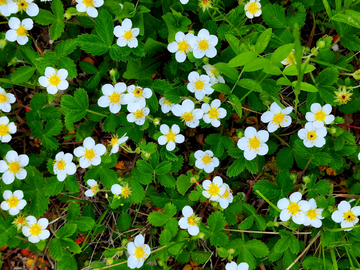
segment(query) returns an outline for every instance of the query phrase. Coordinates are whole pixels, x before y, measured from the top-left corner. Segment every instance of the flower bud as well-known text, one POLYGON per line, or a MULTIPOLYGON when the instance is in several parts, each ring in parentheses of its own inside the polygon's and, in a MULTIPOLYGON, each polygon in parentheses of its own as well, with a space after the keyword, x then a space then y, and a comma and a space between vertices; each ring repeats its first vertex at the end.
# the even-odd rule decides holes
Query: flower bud
POLYGON ((297 179, 297 174, 290 174, 290 179, 294 181, 297 179))
POLYGON ((354 79, 359 80, 360 80, 360 69, 358 70, 356 70, 353 74, 354 79))
POLYGON ((309 47, 305 47, 305 52, 310 52, 310 48, 309 47))
POLYGON ((321 49, 325 47, 326 46, 326 42, 322 40, 318 42, 317 41, 317 46, 321 49))
POLYGON ((196 183, 197 182, 197 178, 194 176, 193 175, 190 179, 191 184, 192 183, 196 183))
POLYGON ((129 241, 129 240, 125 238, 123 239, 122 240, 122 246, 125 247, 129 241))
POLYGON ((150 156, 151 154, 147 152, 143 152, 144 155, 147 159, 151 157, 150 156))
POLYGON ((160 267, 164 267, 165 264, 163 260, 159 259, 157 262, 157 263, 160 267))
POLYGON ((65 17, 68 21, 72 16, 72 14, 68 11, 66 11, 64 15, 64 19, 65 17))
POLYGON ((204 104, 205 103, 209 103, 211 100, 211 98, 207 96, 206 95, 203 99, 204 104))
POLYGON ((1 40, 0 41, 0 48, 1 50, 5 48, 4 47, 6 46, 7 43, 7 40, 3 39, 1 40))
POLYGON ((195 34, 194 30, 188 30, 188 33, 195 34))
POLYGON ((238 131, 237 136, 240 140, 243 136, 244 138, 244 129, 243 131, 242 129, 238 131))
POLYGON ((218 207, 218 202, 214 201, 212 201, 211 204, 213 207, 218 207))
POLYGON ((111 69, 109 73, 111 77, 115 77, 117 75, 118 71, 114 68, 112 69, 111 69))
POLYGON ((328 208, 326 209, 328 209, 330 213, 334 212, 334 210, 335 210, 333 206, 328 206, 328 208))
POLYGON ((112 265, 114 261, 113 258, 106 258, 106 265, 112 265))
POLYGON ((205 58, 204 56, 202 60, 205 65, 208 64, 209 64, 209 58, 205 56, 205 58))
POLYGON ((201 232, 197 235, 199 239, 204 239, 205 238, 205 234, 202 232, 201 232))
POLYGON ((337 132, 337 131, 336 127, 332 127, 328 130, 330 134, 336 134, 337 132))
POLYGON ((228 250, 228 254, 231 254, 229 255, 234 254, 235 250, 232 248, 231 248, 228 250))
POLYGON ((317 54, 318 56, 318 52, 319 53, 317 48, 312 48, 311 51, 312 54, 316 56, 317 54))
POLYGON ((141 151, 141 150, 138 146, 135 150, 135 153, 139 154, 141 151))
POLYGON ((304 183, 310 183, 311 182, 311 178, 308 176, 304 176, 302 179, 304 183))
POLYGON ((156 126, 160 124, 160 119, 158 118, 154 118, 153 121, 154 125, 156 126))

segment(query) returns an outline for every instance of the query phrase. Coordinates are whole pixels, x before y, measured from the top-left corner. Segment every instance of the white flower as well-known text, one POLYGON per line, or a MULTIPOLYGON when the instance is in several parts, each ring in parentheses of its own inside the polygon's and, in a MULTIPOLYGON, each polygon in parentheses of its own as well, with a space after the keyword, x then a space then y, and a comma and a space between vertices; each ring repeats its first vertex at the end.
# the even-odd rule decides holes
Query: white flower
POLYGON ((295 193, 291 194, 289 199, 285 198, 280 199, 277 204, 277 207, 282 210, 280 214, 280 219, 283 221, 288 221, 292 216, 292 220, 297 224, 304 224, 306 217, 305 213, 309 210, 311 206, 310 206, 309 202, 302 200, 301 201, 302 195, 300 192, 293 192, 295 193))
POLYGON ((118 184, 113 184, 111 188, 111 192, 117 197, 119 197, 121 194, 124 198, 128 198, 131 193, 131 189, 127 186, 129 185, 127 184, 124 186, 123 187, 118 184))
POLYGON ((161 109, 164 114, 165 114, 171 111, 175 104, 173 103, 172 103, 166 99, 164 98, 166 97, 162 97, 161 99, 160 97, 159 104, 161 105, 161 109))
POLYGON ((195 104, 191 100, 187 99, 182 102, 182 105, 176 104, 172 109, 172 113, 173 111, 174 115, 182 118, 182 121, 185 121, 185 123, 188 127, 193 128, 197 127, 199 124, 199 119, 201 119, 203 115, 203 111, 200 109, 193 109, 195 108, 195 104))
POLYGON ((81 12, 85 12, 87 13, 89 17, 95 18, 98 16, 98 12, 96 8, 100 7, 104 4, 104 0, 74 0, 78 3, 76 6, 77 11, 81 12))
POLYGON ((174 41, 167 46, 168 49, 171 53, 175 53, 175 57, 176 61, 180 63, 185 61, 186 60, 186 56, 188 52, 192 51, 191 45, 190 44, 191 40, 195 37, 192 33, 185 34, 181 32, 177 32, 175 36, 175 41, 174 41))
MULTIPOLYGON (((350 203, 346 201, 341 201, 339 205, 338 206, 338 210, 337 210, 333 212, 331 217, 335 222, 340 223, 341 223, 341 228, 346 228, 355 226, 358 222, 360 220, 356 217, 360 215, 360 206, 356 206, 352 208, 351 207, 350 203)), ((344 231, 349 231, 353 229, 348 229, 344 231)))
POLYGON ((67 80, 66 79, 68 75, 68 70, 64 69, 57 70, 51 67, 47 67, 45 70, 45 76, 43 76, 39 77, 38 82, 39 80, 40 85, 47 88, 48 93, 52 94, 56 94, 59 90, 65 90, 68 88, 69 84, 67 80))
POLYGON ((33 20, 29 18, 27 18, 21 21, 17 18, 15 17, 11 17, 8 23, 10 28, 11 29, 6 32, 5 39, 6 39, 12 42, 17 41, 18 45, 23 45, 27 43, 28 39, 28 35, 27 31, 32 29, 33 27, 33 20))
POLYGON ((54 172, 57 176, 57 178, 60 182, 64 181, 67 176, 67 175, 71 175, 75 174, 76 170, 76 165, 72 162, 73 158, 73 155, 69 153, 64 154, 64 152, 59 152, 55 157, 55 161, 53 167, 54 172))
POLYGON ((10 184, 14 181, 15 177, 20 180, 22 180, 26 178, 27 174, 26 170, 23 168, 28 165, 29 161, 29 160, 28 156, 24 154, 20 155, 15 151, 14 150, 10 150, 5 156, 5 160, 1 160, 0 163, 0 173, 4 173, 3 174, 2 178, 5 184, 10 184))
POLYGON ((136 48, 138 45, 138 41, 136 38, 139 34, 139 28, 132 28, 132 22, 131 20, 127 18, 122 22, 121 26, 117 26, 114 28, 114 32, 113 32, 116 37, 118 37, 117 41, 117 45, 121 47, 125 47, 127 45, 131 48, 136 48))
POLYGON ((144 99, 147 99, 151 97, 153 93, 152 93, 151 89, 147 88, 143 88, 138 86, 133 85, 129 85, 127 91, 128 89, 128 94, 126 94, 126 97, 128 104, 138 102, 142 100, 147 101, 144 99))
POLYGON ((210 81, 210 77, 206 75, 199 75, 199 73, 195 71, 192 71, 188 76, 189 83, 187 84, 187 88, 190 92, 195 93, 195 97, 199 100, 201 101, 205 96, 211 94, 215 91, 214 90, 211 86, 210 81))
POLYGON ((134 240, 134 242, 129 242, 127 245, 127 252, 129 255, 127 262, 129 268, 133 269, 136 268, 141 268, 144 263, 145 260, 147 259, 151 252, 150 247, 146 244, 144 244, 144 237, 140 234, 140 235, 136 236, 134 240))
POLYGON ((210 173, 214 171, 214 168, 219 166, 219 162, 218 158, 216 158, 211 150, 206 150, 205 152, 200 150, 197 150, 194 154, 194 155, 196 159, 195 166, 200 169, 205 169, 203 170, 207 173, 210 173))
POLYGON ((113 139, 110 140, 110 144, 112 147, 110 154, 110 155, 114 153, 117 153, 119 151, 119 147, 121 143, 127 142, 125 141, 129 139, 127 138, 126 133, 120 138, 119 139, 117 135, 111 138, 113 139))
POLYGON ((275 102, 273 102, 270 107, 270 111, 267 111, 261 115, 261 121, 264 123, 269 123, 267 128, 269 132, 273 132, 277 130, 280 127, 289 127, 292 121, 291 117, 288 115, 292 112, 293 108, 292 107, 288 107, 284 109, 280 109, 282 108, 275 102))
POLYGON ((247 17, 251 19, 255 17, 259 17, 260 16, 262 12, 261 7, 261 3, 260 5, 259 0, 251 0, 244 6, 245 12, 247 17))
POLYGON ((220 109, 221 101, 218 99, 216 99, 211 102, 211 106, 207 103, 203 103, 201 108, 203 111, 204 112, 203 119, 205 123, 210 123, 215 127, 219 127, 221 123, 220 123, 219 119, 221 119, 225 117, 227 113, 225 109, 221 108, 220 109))
POLYGON ((16 99, 14 95, 10 93, 6 93, 6 92, 1 86, 0 88, 0 110, 4 111, 5 112, 10 112, 11 108, 11 105, 9 105, 13 103, 17 100, 16 99))
POLYGON ((173 151, 175 148, 175 143, 183 143, 185 139, 184 135, 179 134, 180 130, 179 126, 175 124, 172 125, 171 130, 168 125, 164 124, 160 125, 160 130, 163 135, 161 135, 158 139, 158 144, 163 145, 167 144, 165 148, 169 151, 173 151))
POLYGON ((220 201, 221 197, 225 192, 226 191, 226 187, 223 182, 222 178, 218 176, 214 176, 212 183, 210 180, 204 180, 202 184, 204 190, 202 191, 202 195, 210 200, 215 201, 220 201))
POLYGON ((247 160, 251 160, 253 159, 258 155, 266 155, 268 151, 268 147, 266 143, 268 141, 269 137, 269 133, 265 130, 261 130, 257 132, 255 128, 251 127, 247 127, 245 130, 245 136, 240 139, 237 143, 238 148, 242 150, 244 150, 244 156, 247 160))
POLYGON ((234 262, 228 263, 226 264, 225 269, 228 270, 247 270, 249 269, 249 265, 247 263, 243 262, 238 265, 233 261, 234 262))
POLYGON ((95 146, 95 140, 90 137, 85 138, 85 139, 83 143, 83 147, 81 146, 80 146, 75 149, 74 150, 74 154, 76 157, 80 157, 80 161, 79 161, 81 169, 82 168, 87 168, 91 165, 98 166, 101 162, 101 156, 105 153, 106 149, 104 145, 102 144, 96 144, 95 146))
POLYGON ((319 148, 325 145, 326 141, 324 137, 326 136, 327 132, 326 128, 325 127, 317 128, 311 123, 313 122, 310 122, 306 123, 304 128, 299 130, 298 133, 299 138, 303 140, 305 146, 311 149, 314 145, 315 146, 319 148))
POLYGON ((192 208, 189 206, 185 206, 182 210, 183 217, 178 221, 179 227, 182 229, 186 229, 190 235, 194 236, 198 235, 199 231, 199 228, 197 224, 199 220, 194 213, 192 208))
POLYGON ((181 4, 187 4, 189 1, 190 0, 180 0, 181 4))
POLYGON ((296 64, 295 54, 295 50, 293 49, 291 53, 287 56, 287 58, 282 61, 281 60, 281 64, 286 65, 284 66, 288 66, 296 64))
POLYGON ((221 83, 225 83, 225 82, 224 78, 220 75, 220 73, 216 68, 214 65, 207 65, 209 64, 205 65, 204 64, 203 68, 206 72, 207 74, 210 78, 210 83, 212 84, 221 83))
POLYGON ((97 194, 100 190, 98 185, 96 181, 93 179, 89 179, 87 182, 88 186, 89 184, 90 189, 86 190, 85 195, 88 197, 92 197, 97 194))
POLYGON ((220 196, 219 203, 222 208, 225 209, 227 208, 229 204, 233 202, 233 196, 230 188, 227 183, 222 184, 225 186, 225 192, 220 196))
POLYGON ((214 35, 210 35, 209 31, 205 29, 201 29, 198 34, 198 36, 190 40, 190 43, 193 50, 193 54, 195 58, 199 59, 203 57, 203 56, 207 56, 208 58, 212 58, 216 56, 217 52, 216 48, 214 47, 216 46, 218 42, 218 38, 214 35))
POLYGON ((125 94, 124 94, 127 89, 126 84, 121 82, 122 83, 117 83, 114 87, 110 84, 106 84, 102 86, 102 93, 105 95, 100 97, 98 101, 98 105, 103 108, 109 107, 111 113, 116 114, 121 110, 121 105, 123 104, 127 104, 127 100, 125 100, 125 94))
POLYGON ((16 3, 11 0, 4 0, 0 1, 0 14, 1 14, 6 17, 10 16, 12 13, 16 13, 17 11, 17 7, 16 3))
POLYGON ((1 204, 1 208, 5 211, 9 210, 9 214, 12 215, 16 215, 25 207, 27 203, 23 198, 24 195, 22 190, 16 190, 13 194, 10 190, 5 190, 3 194, 4 201, 1 204))
POLYGON ((145 104, 145 99, 143 99, 139 102, 128 104, 127 108, 130 113, 130 114, 127 115, 127 121, 131 123, 135 122, 138 125, 142 125, 145 123, 146 117, 150 112, 149 108, 145 107, 146 103, 145 104))
POLYGON ((336 44, 330 48, 334 51, 338 51, 339 50, 339 46, 340 45, 336 44))
POLYGON ((16 6, 16 11, 12 13, 15 13, 19 11, 23 12, 24 11, 31 17, 38 15, 39 11, 39 6, 38 8, 37 4, 33 3, 35 1, 33 0, 20 0, 15 2, 16 6))
POLYGON ((2 117, 0 117, 0 140, 2 143, 6 143, 10 141, 12 137, 10 134, 14 134, 17 130, 17 129, 16 125, 12 122, 9 121, 8 117, 4 116, 2 117))
POLYGON ((316 203, 314 199, 311 199, 308 201, 310 205, 310 209, 305 213, 305 221, 303 225, 305 226, 309 226, 310 225, 316 228, 320 228, 322 226, 322 222, 321 219, 323 219, 322 214, 323 209, 318 209, 316 203))
POLYGON ((45 240, 46 239, 50 236, 50 232, 46 229, 49 223, 47 218, 42 218, 38 220, 33 216, 29 216, 25 219, 27 220, 27 225, 22 227, 22 233, 27 237, 28 237, 29 242, 33 243, 37 243, 41 240, 45 240))
POLYGON ((326 124, 329 124, 334 121, 335 118, 334 115, 330 115, 330 114, 332 110, 332 106, 329 104, 324 105, 323 107, 318 103, 313 103, 310 108, 311 112, 307 112, 305 116, 306 120, 312 122, 313 125, 317 128, 323 127, 325 123, 326 124))

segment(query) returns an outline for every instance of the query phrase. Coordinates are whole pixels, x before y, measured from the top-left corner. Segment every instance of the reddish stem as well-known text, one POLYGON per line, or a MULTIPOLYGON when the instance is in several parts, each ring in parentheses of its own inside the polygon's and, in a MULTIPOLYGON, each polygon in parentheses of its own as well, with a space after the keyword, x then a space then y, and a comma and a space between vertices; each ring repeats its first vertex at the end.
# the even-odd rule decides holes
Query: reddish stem
POLYGON ((342 124, 338 124, 338 126, 342 126, 356 129, 360 129, 360 127, 352 126, 353 125, 342 124))

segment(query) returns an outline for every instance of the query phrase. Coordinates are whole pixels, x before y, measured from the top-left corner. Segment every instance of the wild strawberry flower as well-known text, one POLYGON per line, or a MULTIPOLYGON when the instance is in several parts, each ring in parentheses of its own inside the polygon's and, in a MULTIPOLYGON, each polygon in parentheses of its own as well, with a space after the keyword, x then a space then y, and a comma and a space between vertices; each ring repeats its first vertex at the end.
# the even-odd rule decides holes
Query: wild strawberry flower
POLYGON ((33 20, 29 18, 27 18, 21 21, 17 18, 15 17, 11 17, 8 23, 10 28, 11 29, 6 32, 5 39, 10 41, 12 42, 17 41, 18 45, 23 45, 27 43, 28 41, 28 30, 31 30, 33 27, 33 20))
POLYGON ((178 221, 179 227, 182 229, 186 229, 190 235, 194 236, 198 235, 199 231, 198 222, 199 224, 200 219, 194 214, 193 209, 189 206, 185 206, 182 210, 183 217, 178 221))
POLYGON ((101 162, 101 156, 105 154, 106 150, 106 147, 102 144, 96 144, 95 146, 95 140, 90 137, 88 137, 84 139, 83 146, 80 146, 74 149, 74 154, 76 157, 80 157, 79 163, 81 168, 87 168, 91 165, 98 166, 101 162))
POLYGON ((219 203, 222 208, 225 209, 229 206, 229 204, 233 202, 233 195, 230 188, 228 184, 224 183, 223 185, 225 186, 225 192, 220 196, 219 203))
POLYGON ((19 1, 15 1, 16 7, 16 11, 12 13, 15 13, 19 11, 21 11, 21 14, 24 10, 26 12, 28 16, 33 17, 33 16, 37 16, 39 12, 39 6, 38 8, 37 4, 33 3, 34 1, 34 0, 17 0, 19 1))
POLYGON ((305 226, 309 226, 310 225, 316 228, 320 228, 322 226, 322 222, 321 219, 323 219, 322 214, 323 209, 321 209, 317 208, 316 202, 313 198, 308 201, 310 205, 310 209, 309 210, 305 212, 305 221, 303 225, 305 226))
POLYGON ((7 93, 1 86, 0 89, 0 110, 2 110, 4 112, 10 112, 11 108, 11 106, 10 104, 14 103, 16 100, 15 96, 13 94, 9 93, 7 93))
POLYGON ((3 193, 3 197, 5 201, 4 200, 1 204, 1 208, 5 211, 9 211, 10 216, 11 215, 15 215, 19 214, 20 210, 21 210, 25 207, 27 203, 23 198, 24 194, 23 195, 23 191, 19 190, 14 191, 14 193, 6 189, 3 193))
POLYGON ((237 145, 239 149, 244 150, 244 157, 248 160, 252 160, 258 155, 266 155, 268 151, 268 147, 266 143, 267 142, 269 138, 269 134, 268 132, 264 130, 256 131, 256 129, 252 127, 247 127, 245 130, 245 136, 238 140, 237 145))
POLYGON ((100 7, 104 4, 104 0, 75 0, 78 4, 75 6, 78 12, 85 12, 87 13, 89 17, 96 18, 98 15, 98 11, 99 10, 95 9, 100 7))
POLYGON ((16 125, 12 122, 10 122, 8 117, 4 116, 2 117, 0 117, 0 141, 3 143, 7 143, 11 140, 12 136, 9 134, 13 134, 16 133, 17 129, 16 125))
POLYGON ((244 7, 245 12, 246 16, 250 19, 252 19, 255 17, 259 17, 262 13, 261 7, 260 0, 250 0, 244 7))
POLYGON ((227 263, 225 266, 225 268, 227 270, 247 270, 249 269, 249 265, 247 263, 243 262, 238 265, 234 261, 230 263, 227 263))
MULTIPOLYGON (((342 229, 343 228, 347 228, 355 226, 358 222, 359 220, 360 219, 356 217, 360 215, 360 206, 351 207, 350 203, 346 201, 341 201, 339 205, 338 206, 338 210, 337 210, 333 212, 331 217, 335 222, 340 223, 342 229)), ((353 229, 348 229, 344 231, 349 231, 353 229)))
POLYGON ((29 157, 24 154, 18 155, 17 151, 11 150, 6 153, 5 160, 0 160, 0 173, 4 173, 3 174, 2 178, 5 184, 10 184, 14 181, 15 177, 20 180, 22 180, 26 178, 27 174, 26 170, 23 168, 28 165, 29 161, 29 157))
POLYGON ((216 99, 212 101, 210 105, 207 103, 203 103, 201 108, 203 111, 204 112, 203 119, 205 123, 210 123, 215 127, 219 127, 220 125, 221 124, 219 119, 221 119, 225 117, 227 113, 226 110, 220 107, 221 103, 222 102, 218 99, 216 99))
POLYGON ((143 99, 138 102, 134 103, 131 103, 127 105, 127 109, 131 113, 127 115, 127 121, 131 123, 135 122, 138 125, 142 125, 145 123, 146 117, 150 112, 149 108, 144 106, 146 105, 145 100, 145 99, 143 99))
POLYGON ((202 195, 212 201, 220 201, 221 197, 226 191, 226 187, 223 182, 222 178, 218 176, 214 176, 212 183, 210 180, 204 180, 202 184, 204 190, 202 191, 202 195))
POLYGON ((29 242, 33 243, 37 243, 41 240, 45 240, 46 239, 50 236, 50 232, 46 229, 49 223, 47 218, 41 218, 38 220, 33 216, 29 216, 25 219, 27 220, 27 225, 23 226, 22 229, 22 233, 27 237, 28 237, 29 242))
POLYGON ((14 220, 12 223, 17 229, 18 230, 23 229, 21 228, 28 225, 28 222, 25 217, 26 216, 18 215, 14 220))
POLYGON ((114 28, 114 32, 113 32, 116 37, 118 37, 117 41, 117 45, 121 47, 125 47, 127 45, 131 48, 136 48, 138 45, 138 41, 136 38, 139 34, 139 28, 132 28, 132 21, 127 18, 122 22, 121 26, 117 26, 114 28))
POLYGON ((340 105, 347 104, 350 100, 351 102, 351 96, 354 94, 349 91, 347 91, 346 86, 343 86, 341 90, 339 87, 339 90, 334 92, 336 97, 334 100, 334 102, 338 102, 340 105))
POLYGON ((152 95, 153 94, 151 89, 147 88, 143 88, 139 86, 131 85, 129 85, 127 91, 128 89, 128 94, 126 94, 126 99, 128 103, 129 104, 141 101, 142 100, 147 101, 144 99, 149 99, 152 95))
POLYGON ((69 87, 69 83, 66 79, 68 75, 68 71, 65 69, 61 69, 57 70, 51 67, 47 67, 45 70, 45 76, 41 76, 38 80, 41 86, 47 88, 47 92, 51 94, 55 94, 60 90, 65 90, 69 87))
POLYGON ((2 0, 4 1, 0 1, 0 14, 1 14, 6 17, 10 16, 12 13, 16 13, 18 8, 15 2, 11 0, 2 0))
POLYGON ((206 96, 204 95, 208 95, 213 94, 214 90, 211 86, 210 81, 210 77, 206 75, 199 75, 199 73, 195 71, 192 71, 188 76, 189 83, 187 84, 187 88, 190 92, 195 93, 195 97, 199 100, 201 101, 206 96))
POLYGON ((115 196, 119 197, 121 194, 124 198, 128 198, 130 195, 131 194, 131 190, 128 186, 128 184, 127 184, 124 186, 122 186, 118 184, 113 184, 111 188, 111 191, 115 196))
POLYGON ((63 181, 64 181, 68 174, 69 175, 74 175, 76 171, 76 165, 72 162, 73 158, 73 155, 69 153, 64 154, 64 152, 60 152, 56 154, 54 163, 53 168, 54 172, 56 175, 58 180, 62 182, 63 181))
POLYGON ((185 139, 186 138, 182 135, 178 133, 180 133, 180 129, 178 125, 174 124, 172 125, 171 130, 168 125, 164 124, 160 125, 160 130, 163 135, 162 135, 158 138, 158 142, 161 146, 166 144, 166 149, 169 151, 173 151, 175 148, 175 143, 183 143, 185 139))
POLYGON ((295 54, 295 50, 293 49, 291 53, 287 56, 287 58, 282 61, 281 60, 281 64, 286 65, 284 66, 288 66, 296 64, 295 54))
POLYGON ((280 219, 283 221, 287 221, 291 218, 297 224, 304 224, 304 223, 306 219, 306 215, 305 213, 310 210, 311 207, 310 203, 304 200, 301 200, 302 196, 303 195, 299 192, 295 192, 290 195, 289 199, 285 198, 280 199, 277 204, 277 207, 282 210, 280 214, 280 219))
POLYGON ((134 242, 129 242, 127 245, 127 252, 129 255, 127 262, 128 267, 132 269, 139 268, 143 266, 144 262, 148 257, 150 255, 151 251, 150 247, 146 244, 144 244, 144 238, 141 234, 137 236, 136 236, 134 240, 134 242))
POLYGON ((291 117, 288 115, 292 112, 293 108, 292 107, 288 107, 284 109, 280 109, 282 108, 275 102, 273 102, 270 107, 270 111, 267 111, 261 115, 261 121, 264 123, 269 123, 267 127, 267 128, 270 133, 274 132, 280 127, 289 127, 292 121, 291 117))
POLYGON ((209 64, 205 65, 204 64, 203 68, 206 72, 206 73, 210 78, 210 84, 222 83, 226 83, 225 82, 224 78, 220 75, 220 73, 216 68, 214 65, 207 65, 209 64))
POLYGON ((199 6, 202 10, 204 12, 210 8, 212 8, 212 4, 211 0, 199 0, 199 6))
POLYGON ((161 104, 161 109, 164 114, 165 114, 171 111, 175 104, 170 102, 171 101, 168 101, 165 97, 161 97, 159 101, 160 106, 161 104))
POLYGON ((120 138, 116 135, 111 139, 109 144, 113 147, 112 148, 110 152, 110 155, 118 152, 119 150, 119 146, 123 143, 127 141, 129 137, 126 136, 126 133, 120 138))
POLYGON ((201 150, 197 150, 194 154, 194 155, 196 159, 195 166, 200 169, 205 169, 203 170, 207 173, 210 173, 214 171, 214 168, 219 166, 219 162, 218 158, 216 158, 211 150, 206 150, 205 152, 201 150))
POLYGON ((86 189, 85 195, 88 197, 92 197, 96 195, 100 190, 98 185, 96 181, 93 179, 89 179, 87 182, 87 183, 90 188, 87 191, 86 189))
POLYGON ((177 32, 175 36, 175 41, 171 42, 173 43, 168 44, 167 48, 171 53, 175 53, 175 58, 177 62, 181 63, 185 61, 188 52, 192 51, 191 44, 190 46, 190 42, 194 37, 195 36, 191 33, 186 34, 186 35, 182 32, 177 32))
POLYGON ((198 34, 197 36, 190 40, 190 44, 193 50, 193 54, 195 58, 199 59, 205 56, 209 58, 212 58, 216 56, 217 52, 216 48, 214 47, 216 46, 218 42, 218 38, 214 35, 210 35, 209 31, 206 29, 201 29, 198 34))
POLYGON ((127 104, 126 96, 125 92, 127 88, 126 84, 121 82, 122 83, 118 83, 114 86, 110 84, 106 84, 102 86, 102 90, 103 96, 100 97, 98 101, 98 105, 103 108, 109 107, 111 113, 116 114, 121 110, 121 105, 123 105, 127 104))
POLYGON ((323 107, 318 103, 313 103, 310 108, 311 112, 307 112, 305 116, 306 120, 312 123, 316 128, 320 128, 324 126, 324 124, 329 124, 334 121, 335 118, 334 115, 330 115, 330 114, 332 110, 332 106, 329 104, 324 105, 323 107))
POLYGON ((180 0, 181 4, 187 4, 189 1, 190 0, 180 0))
POLYGON ((193 101, 187 99, 183 101, 181 105, 177 104, 172 108, 172 111, 175 116, 181 117, 182 121, 184 121, 187 126, 191 128, 196 128, 199 124, 199 119, 201 119, 203 115, 203 111, 200 109, 195 109, 195 105, 193 101))
POLYGON ((306 123, 304 128, 299 130, 298 133, 299 138, 303 140, 305 146, 311 149, 314 145, 315 146, 319 148, 324 146, 326 142, 325 137, 327 135, 327 131, 325 127, 317 128, 314 126, 312 122, 307 122, 309 123, 306 123))

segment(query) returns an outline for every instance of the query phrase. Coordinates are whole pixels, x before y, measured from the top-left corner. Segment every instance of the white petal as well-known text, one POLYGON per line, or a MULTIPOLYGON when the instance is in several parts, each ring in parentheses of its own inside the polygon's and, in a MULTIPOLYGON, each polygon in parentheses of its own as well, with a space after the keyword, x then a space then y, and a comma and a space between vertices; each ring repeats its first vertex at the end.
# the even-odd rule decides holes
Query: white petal
POLYGON ((140 234, 136 236, 134 240, 134 243, 136 247, 140 246, 144 244, 144 240, 145 240, 143 236, 140 234))
POLYGON ((183 229, 187 229, 189 228, 189 224, 187 222, 187 217, 182 217, 179 221, 178 223, 180 228, 183 229))
POLYGON ((344 220, 343 216, 343 212, 342 212, 338 210, 336 211, 334 211, 331 216, 331 217, 335 222, 339 223, 343 221, 344 220))
POLYGON ((245 149, 244 153, 244 157, 248 160, 253 160, 257 155, 258 154, 254 151, 250 151, 252 150, 245 149))
POLYGON ((182 211, 182 215, 185 217, 189 217, 190 216, 194 214, 192 213, 194 213, 192 208, 190 206, 187 206, 183 207, 182 211))
POLYGON ((91 149, 94 148, 95 144, 94 138, 93 140, 91 137, 87 137, 87 139, 86 137, 83 143, 83 147, 87 149, 91 149))
POLYGON ((190 226, 188 229, 188 233, 193 236, 194 236, 198 235, 199 231, 199 227, 195 226, 190 226))
POLYGON ((281 211, 280 216, 281 221, 288 221, 290 219, 291 215, 291 213, 289 213, 287 209, 285 209, 281 211))
POLYGON ((247 127, 245 131, 245 137, 247 138, 251 138, 257 135, 257 132, 255 128, 253 127, 247 127))
POLYGON ((291 202, 299 202, 302 198, 302 194, 299 192, 295 192, 291 194, 289 198, 291 202))
POLYGON ((303 224, 305 221, 305 216, 304 212, 301 212, 295 216, 293 214, 292 219, 294 222, 295 223, 299 225, 303 224))
POLYGON ((277 207, 281 209, 281 210, 286 209, 287 209, 287 208, 289 204, 289 200, 287 198, 283 198, 279 200, 277 204, 277 207))
POLYGON ((345 212, 351 209, 351 206, 349 202, 345 201, 341 201, 339 205, 338 206, 338 210, 339 210, 344 213, 345 212))

